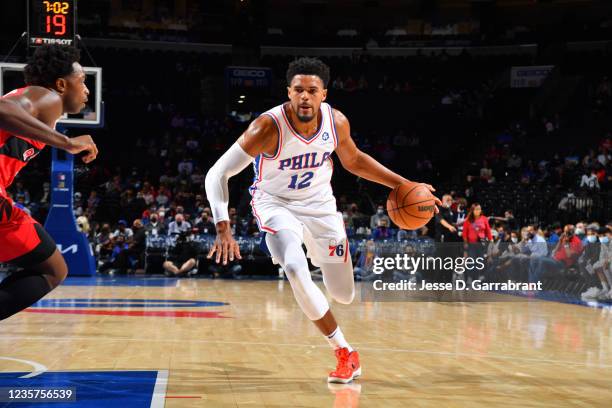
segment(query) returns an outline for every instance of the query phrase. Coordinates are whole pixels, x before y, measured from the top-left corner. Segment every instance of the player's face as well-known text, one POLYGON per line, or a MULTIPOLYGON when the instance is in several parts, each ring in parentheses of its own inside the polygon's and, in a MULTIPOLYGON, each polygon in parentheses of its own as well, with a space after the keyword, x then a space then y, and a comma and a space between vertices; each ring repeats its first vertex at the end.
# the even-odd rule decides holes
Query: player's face
POLYGON ((326 99, 327 91, 324 87, 323 81, 317 75, 295 75, 288 89, 288 96, 293 110, 297 115, 298 119, 302 122, 309 122, 315 118, 316 114, 319 110, 321 103, 326 99))
POLYGON ((59 89, 64 101, 64 110, 68 113, 78 113, 85 107, 88 100, 89 91, 85 83, 86 75, 81 65, 75 62, 73 65, 73 72, 69 75, 63 78, 62 85, 63 89, 59 89))

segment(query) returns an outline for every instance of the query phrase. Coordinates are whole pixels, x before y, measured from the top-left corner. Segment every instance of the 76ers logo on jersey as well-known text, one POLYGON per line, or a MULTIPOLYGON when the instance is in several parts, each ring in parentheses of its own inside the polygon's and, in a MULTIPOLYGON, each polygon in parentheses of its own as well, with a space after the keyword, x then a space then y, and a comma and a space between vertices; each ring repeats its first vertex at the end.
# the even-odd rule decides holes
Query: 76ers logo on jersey
POLYGON ((327 141, 329 138, 329 134, 328 132, 324 132, 322 136, 322 140, 325 141, 327 141))
POLYGON ((344 256, 345 249, 343 243, 338 244, 335 240, 330 240, 328 248, 330 252, 329 251, 329 256, 336 256, 340 257, 344 256))
POLYGON ((26 162, 30 160, 36 156, 38 154, 34 148, 30 148, 23 152, 23 161, 26 162))

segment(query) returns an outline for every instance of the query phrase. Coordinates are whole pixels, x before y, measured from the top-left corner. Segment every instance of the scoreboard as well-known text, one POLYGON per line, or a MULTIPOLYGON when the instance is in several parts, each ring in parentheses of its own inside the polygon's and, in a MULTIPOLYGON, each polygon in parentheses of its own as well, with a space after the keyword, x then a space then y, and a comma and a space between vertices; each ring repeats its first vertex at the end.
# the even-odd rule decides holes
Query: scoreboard
POLYGON ((28 46, 36 46, 47 44, 74 45, 76 30, 76 16, 77 0, 52 1, 46 0, 27 0, 28 8, 28 46))

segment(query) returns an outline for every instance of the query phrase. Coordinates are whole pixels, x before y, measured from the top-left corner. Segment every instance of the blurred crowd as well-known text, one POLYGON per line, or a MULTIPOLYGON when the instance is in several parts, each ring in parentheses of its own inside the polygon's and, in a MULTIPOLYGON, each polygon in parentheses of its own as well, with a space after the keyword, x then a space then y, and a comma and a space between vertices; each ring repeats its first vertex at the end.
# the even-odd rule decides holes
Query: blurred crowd
MULTIPOLYGON (((465 220, 474 202, 480 202, 482 212, 497 215, 490 223, 491 240, 523 239, 522 227, 531 225, 547 239, 559 234, 554 222, 575 225, 579 219, 597 220, 600 224, 612 218, 606 201, 610 182, 611 124, 606 122, 610 108, 611 85, 606 75, 594 74, 586 84, 591 89, 573 116, 598 117, 597 128, 585 126, 565 113, 535 116, 514 107, 527 103, 534 94, 514 93, 498 89, 492 80, 510 65, 530 62, 523 56, 475 57, 465 52, 455 57, 443 53, 397 58, 372 57, 365 54, 351 57, 351 65, 344 56, 328 58, 333 74, 329 87, 333 103, 350 116, 353 137, 358 146, 407 178, 433 184, 441 191, 449 192, 453 217, 446 220, 461 240, 465 220), (496 224, 515 220, 500 232, 496 224), (504 114, 504 106, 512 107, 510 114, 504 114)), ((228 63, 222 57, 177 54, 160 60, 155 52, 139 51, 137 55, 107 49, 97 53, 105 67, 107 126, 99 131, 100 159, 88 167, 77 166, 74 208, 80 228, 87 234, 99 258, 101 270, 141 270, 147 237, 214 234, 214 226, 203 183, 206 171, 247 126, 219 112, 204 109, 210 101, 198 86, 228 63), (111 62, 118 54, 129 64, 157 62, 164 69, 180 74, 173 83, 159 83, 157 72, 144 70, 136 82, 111 62)), ((435 220, 417 231, 398 231, 385 214, 386 189, 357 179, 337 165, 332 184, 350 239, 378 242, 427 239, 440 240, 446 235, 435 220)), ((17 203, 44 221, 49 204, 48 162, 42 159, 31 162, 9 190, 17 203)), ((230 223, 234 236, 255 239, 259 237, 256 221, 250 212, 248 188, 253 177, 247 170, 230 181, 230 223)), ((281 79, 290 57, 265 57, 263 62, 281 79)), ((284 99, 282 81, 278 82, 276 102, 284 99)), ((177 260, 180 274, 192 271, 177 260)))

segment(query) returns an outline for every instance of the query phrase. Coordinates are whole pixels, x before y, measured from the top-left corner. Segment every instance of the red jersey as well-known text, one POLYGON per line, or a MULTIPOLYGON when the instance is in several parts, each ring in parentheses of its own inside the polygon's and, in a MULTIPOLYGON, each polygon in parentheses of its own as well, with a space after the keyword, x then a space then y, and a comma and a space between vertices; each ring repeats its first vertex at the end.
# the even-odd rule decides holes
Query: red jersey
POLYGON ((492 240, 492 234, 488 218, 483 215, 481 215, 471 223, 466 217, 466 219, 463 225, 463 230, 462 234, 464 242, 469 243, 476 243, 481 241, 485 239, 492 240))
MULTIPOLYGON (((20 170, 32 159, 39 154, 46 145, 41 142, 32 140, 21 136, 13 135, 0 128, 0 194, 5 188, 9 187, 20 170)), ((15 90, 4 96, 21 95, 27 88, 23 87, 15 90)))
POLYGON ((566 266, 569 267, 573 266, 584 249, 582 243, 580 239, 574 235, 570 240, 568 244, 570 253, 569 257, 566 250, 563 245, 557 249, 553 256, 555 260, 565 263, 566 266))

